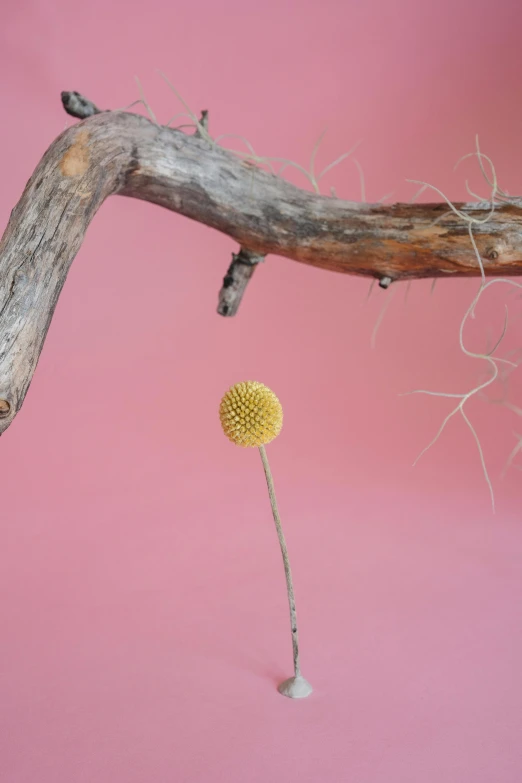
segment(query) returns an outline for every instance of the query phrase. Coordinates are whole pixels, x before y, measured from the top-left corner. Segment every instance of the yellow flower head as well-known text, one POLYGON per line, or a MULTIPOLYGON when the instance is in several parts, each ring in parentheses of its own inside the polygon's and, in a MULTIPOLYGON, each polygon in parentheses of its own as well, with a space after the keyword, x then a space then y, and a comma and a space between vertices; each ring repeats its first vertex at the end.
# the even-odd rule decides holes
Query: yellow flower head
POLYGON ((245 447, 256 447, 269 443, 278 435, 282 428, 283 416, 282 406, 277 397, 271 390, 259 382, 249 381, 239 383, 230 388, 221 401, 219 414, 224 433, 234 444, 245 447))

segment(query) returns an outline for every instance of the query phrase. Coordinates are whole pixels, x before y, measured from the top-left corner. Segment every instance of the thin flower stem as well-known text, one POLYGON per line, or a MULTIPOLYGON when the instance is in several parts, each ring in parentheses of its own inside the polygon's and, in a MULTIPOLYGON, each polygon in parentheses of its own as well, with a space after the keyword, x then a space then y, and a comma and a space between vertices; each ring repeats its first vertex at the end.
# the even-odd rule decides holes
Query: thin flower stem
POLYGON ((287 587, 288 598, 290 614, 293 651, 294 673, 296 678, 301 676, 299 660, 298 634, 296 608, 292 578, 286 542, 282 528, 278 510, 273 480, 266 452, 264 445, 260 445, 259 448, 266 478, 272 511, 282 554, 287 587))

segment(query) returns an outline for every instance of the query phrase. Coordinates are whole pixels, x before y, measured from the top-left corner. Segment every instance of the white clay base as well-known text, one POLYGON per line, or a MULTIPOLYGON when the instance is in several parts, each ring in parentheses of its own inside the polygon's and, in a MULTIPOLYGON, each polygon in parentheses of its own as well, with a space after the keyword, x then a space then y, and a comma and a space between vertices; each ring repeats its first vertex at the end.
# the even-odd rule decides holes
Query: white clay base
POLYGON ((296 677, 292 677, 284 681, 278 686, 278 690, 281 694, 294 699, 298 699, 307 697, 312 693, 313 689, 309 682, 303 676, 298 676, 296 677))

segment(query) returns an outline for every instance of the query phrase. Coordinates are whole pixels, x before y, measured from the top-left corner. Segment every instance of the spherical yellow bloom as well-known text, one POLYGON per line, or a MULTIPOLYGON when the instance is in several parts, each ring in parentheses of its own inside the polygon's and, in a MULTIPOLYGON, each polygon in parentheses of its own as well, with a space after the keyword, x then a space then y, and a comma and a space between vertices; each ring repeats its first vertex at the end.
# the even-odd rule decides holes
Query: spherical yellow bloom
POLYGON ((272 441, 281 431, 283 419, 282 407, 276 395, 268 388, 259 382, 248 381, 235 384, 224 396, 220 405, 220 419, 224 433, 234 444, 245 447, 258 447, 272 441))

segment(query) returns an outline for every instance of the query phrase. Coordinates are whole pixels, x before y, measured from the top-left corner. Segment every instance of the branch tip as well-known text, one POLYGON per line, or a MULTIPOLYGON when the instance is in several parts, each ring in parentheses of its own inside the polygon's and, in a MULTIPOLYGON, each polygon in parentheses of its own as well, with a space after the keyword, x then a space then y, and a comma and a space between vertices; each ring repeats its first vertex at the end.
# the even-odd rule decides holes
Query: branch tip
MULTIPOLYGON (((209 114, 208 110, 201 110, 200 125, 204 130, 204 131, 208 132, 209 118, 208 116, 209 114)), ((201 137, 201 133, 199 127, 197 127, 194 136, 201 137)))
POLYGON ((67 113, 75 118, 82 119, 101 113, 101 110, 91 101, 75 91, 62 91, 61 94, 62 105, 67 113))

